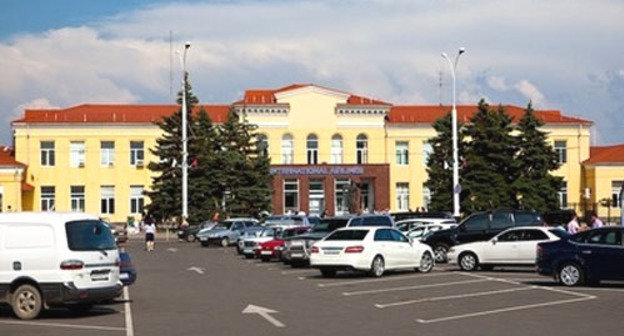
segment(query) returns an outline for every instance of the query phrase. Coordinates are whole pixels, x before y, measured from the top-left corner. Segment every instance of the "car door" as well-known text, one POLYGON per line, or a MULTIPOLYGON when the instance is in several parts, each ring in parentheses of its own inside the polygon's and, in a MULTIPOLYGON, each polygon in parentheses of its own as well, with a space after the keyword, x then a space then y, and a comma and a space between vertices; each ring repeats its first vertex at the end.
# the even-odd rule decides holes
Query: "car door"
POLYGON ((486 240, 483 238, 485 234, 488 229, 490 220, 490 213, 478 213, 470 217, 459 226, 457 232, 453 238, 457 244, 467 243, 482 240, 486 240))
POLYGON ((378 253, 381 253, 384 259, 386 269, 394 268, 396 264, 396 257, 393 246, 393 239, 389 229, 379 229, 375 231, 374 240, 373 244, 375 245, 375 248, 378 253))
POLYGON ((399 267, 413 267, 418 259, 412 245, 407 237, 397 230, 390 230, 393 242, 393 254, 396 255, 397 265, 399 267))
POLYGON ((245 227, 245 225, 241 222, 237 221, 232 225, 230 237, 230 241, 236 241, 240 237, 241 233, 245 227))
POLYGON ((482 262, 498 264, 513 263, 513 261, 517 259, 518 255, 518 246, 522 230, 510 230, 500 234, 483 245, 483 248, 480 256, 479 256, 482 262))
POLYGON ((520 239, 518 243, 518 258, 515 262, 522 264, 534 264, 537 256, 536 248, 538 243, 550 240, 547 234, 541 230, 537 229, 526 229, 522 231, 520 239))
POLYGON ((621 268, 622 256, 622 235, 619 229, 615 228, 613 229, 606 229, 594 230, 590 232, 585 244, 580 245, 581 258, 585 260, 587 266, 594 277, 607 280, 614 280, 618 279, 622 272, 619 268, 621 268))

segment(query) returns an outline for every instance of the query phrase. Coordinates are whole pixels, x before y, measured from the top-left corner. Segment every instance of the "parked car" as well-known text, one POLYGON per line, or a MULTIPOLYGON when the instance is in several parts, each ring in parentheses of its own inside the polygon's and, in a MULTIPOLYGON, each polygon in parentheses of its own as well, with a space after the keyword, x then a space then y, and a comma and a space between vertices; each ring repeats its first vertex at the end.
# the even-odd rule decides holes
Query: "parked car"
POLYGON ((566 286, 575 286, 585 284, 595 285, 604 280, 624 280, 624 246, 623 242, 624 228, 620 227, 604 227, 582 232, 560 240, 559 241, 539 243, 537 249, 537 272, 542 275, 553 276, 555 280, 566 286))
POLYGON ((396 222, 405 220, 410 219, 454 219, 451 212, 398 212, 396 213, 391 213, 390 215, 396 222))
POLYGON ((137 269, 133 266, 130 254, 126 251, 119 251, 119 257, 120 279, 124 286, 128 286, 133 285, 137 278, 137 269))
POLYGON ((568 235, 565 231, 556 228, 542 227, 515 227, 502 232, 488 241, 483 241, 464 244, 451 247, 448 254, 448 259, 450 263, 458 264, 461 269, 465 271, 473 271, 479 268, 486 269, 490 269, 496 266, 534 266, 536 261, 536 248, 538 243, 558 240, 568 235))
POLYGON ((272 240, 276 237, 282 232, 283 228, 279 227, 265 227, 258 236, 254 236, 247 238, 243 240, 243 248, 242 253, 246 258, 250 259, 256 257, 256 251, 259 250, 262 243, 272 240))
POLYGON ((368 226, 380 226, 393 227, 395 226, 394 221, 390 216, 386 215, 366 214, 350 218, 348 224, 347 222, 347 227, 368 226))
POLYGON ((219 223, 215 222, 207 221, 197 225, 193 225, 186 227, 182 227, 178 230, 177 234, 179 239, 184 240, 188 242, 193 242, 197 241, 197 234, 202 230, 210 230, 215 227, 219 223))
POLYGON ((277 215, 266 217, 262 225, 267 226, 271 225, 272 226, 280 225, 279 221, 280 222, 288 222, 290 226, 312 226, 309 217, 302 215, 277 215))
POLYGON ((535 212, 520 210, 498 210, 491 212, 481 212, 470 215, 455 228, 433 232, 423 237, 422 241, 431 246, 435 252, 436 262, 446 262, 449 249, 453 246, 471 242, 488 240, 506 229, 516 226, 540 226, 542 222, 541 216, 535 212))
POLYGON ((256 250, 256 257, 260 258, 263 262, 267 262, 274 258, 281 259, 282 255, 283 248, 285 243, 285 239, 303 234, 309 231, 311 228, 307 226, 300 226, 282 230, 280 234, 273 239, 260 244, 260 248, 256 250))
POLYGON ((429 224, 427 225, 423 225, 415 227, 407 232, 402 231, 407 236, 415 240, 420 240, 429 233, 449 229, 449 226, 440 224, 429 224))
POLYGON ((434 257, 433 250, 427 245, 416 241, 412 241, 399 231, 395 229, 386 227, 347 227, 335 231, 311 247, 310 266, 320 270, 323 276, 333 277, 337 271, 350 270, 365 271, 376 277, 382 276, 386 270, 403 269, 413 268, 422 272, 430 272, 434 265, 434 257))
POLYGON ((213 242, 218 242, 222 247, 226 247, 232 244, 236 243, 241 233, 246 228, 257 224, 257 220, 250 218, 233 218, 221 222, 211 229, 205 229, 198 232, 197 237, 203 246, 207 246, 213 242))
POLYGON ((312 244, 320 240, 335 230, 346 226, 350 218, 351 217, 332 217, 321 219, 321 222, 312 228, 310 232, 300 235, 285 239, 284 248, 282 255, 282 260, 286 263, 290 263, 294 266, 301 266, 308 263, 310 254, 309 249, 312 244))
POLYGON ((429 219, 412 219, 402 220, 395 223, 397 229, 405 233, 415 228, 423 226, 436 225, 441 228, 446 229, 453 228, 457 226, 457 222, 453 219, 439 218, 433 218, 429 219))
POLYGON ((255 237, 259 236, 261 232, 265 229, 265 227, 258 225, 253 225, 255 226, 250 226, 241 231, 241 235, 240 233, 238 240, 237 238, 236 246, 238 254, 242 254, 243 252, 244 244, 244 240, 248 238, 255 237))
POLYGON ((46 307, 64 306, 73 311, 82 312, 90 310, 93 304, 114 299, 120 290, 121 285, 117 263, 119 256, 113 235, 107 225, 95 216, 79 213, 25 213, 0 213, 0 302, 8 303, 17 317, 21 319, 35 319, 46 307))

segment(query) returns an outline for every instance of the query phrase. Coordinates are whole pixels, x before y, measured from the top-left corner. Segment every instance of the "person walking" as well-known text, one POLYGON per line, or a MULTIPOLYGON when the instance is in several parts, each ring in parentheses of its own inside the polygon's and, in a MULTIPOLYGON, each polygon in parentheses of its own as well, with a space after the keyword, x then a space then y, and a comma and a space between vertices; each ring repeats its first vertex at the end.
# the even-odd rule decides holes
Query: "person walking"
POLYGON ((148 217, 145 224, 144 225, 145 235, 146 247, 146 251, 150 252, 154 250, 155 240, 156 226, 148 217))
POLYGON ((571 221, 567 224, 567 230, 569 234, 575 234, 579 231, 580 225, 579 227, 578 216, 575 214, 574 214, 571 221))
POLYGON ((592 229, 600 228, 604 226, 604 224, 598 217, 596 213, 597 212, 591 212, 590 216, 591 226, 592 229))

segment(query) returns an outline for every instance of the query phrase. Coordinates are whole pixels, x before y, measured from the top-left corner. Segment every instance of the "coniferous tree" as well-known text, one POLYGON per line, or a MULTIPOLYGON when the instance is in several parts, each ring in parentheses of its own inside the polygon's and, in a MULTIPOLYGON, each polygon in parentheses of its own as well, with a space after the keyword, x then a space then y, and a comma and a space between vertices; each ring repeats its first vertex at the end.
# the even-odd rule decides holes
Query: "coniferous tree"
POLYGON ((558 192, 563 185, 563 179, 549 174, 560 166, 556 152, 547 142, 547 133, 539 129, 544 123, 534 115, 531 103, 529 103, 522 118, 520 119, 516 128, 519 134, 515 137, 517 153, 512 165, 513 175, 512 192, 518 208, 534 210, 542 212, 558 208, 558 192))
POLYGON ((512 208, 516 203, 511 189, 512 173, 511 163, 514 159, 515 149, 512 133, 511 119, 505 112, 502 106, 497 109, 490 109, 483 99, 479 102, 478 111, 473 117, 466 131, 471 140, 466 149, 466 164, 462 172, 463 181, 462 190, 463 197, 462 210, 466 212, 471 212, 501 208, 512 208))
MULTIPOLYGON (((434 122, 433 127, 438 135, 428 141, 432 148, 427 164, 428 180, 424 183, 431 193, 431 202, 428 208, 432 211, 449 211, 453 209, 453 173, 452 169, 453 161, 452 134, 452 115, 449 113, 434 122)), ((464 142, 464 126, 458 123, 458 144, 460 161, 463 156, 464 142)), ((460 173, 460 185, 462 182, 460 173)))

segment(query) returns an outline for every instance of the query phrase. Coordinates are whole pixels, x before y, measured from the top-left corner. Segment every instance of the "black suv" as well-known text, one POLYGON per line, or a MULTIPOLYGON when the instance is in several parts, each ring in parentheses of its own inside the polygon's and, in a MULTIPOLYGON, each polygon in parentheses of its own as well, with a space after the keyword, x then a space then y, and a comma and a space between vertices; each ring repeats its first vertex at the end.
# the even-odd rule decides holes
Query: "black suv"
POLYGON ((452 229, 436 231, 424 236, 422 241, 431 246, 435 253, 436 262, 446 262, 447 258, 446 254, 451 246, 477 241, 482 241, 490 239, 499 233, 511 227, 518 226, 538 226, 542 224, 542 219, 540 215, 532 211, 518 210, 499 210, 491 212, 486 212, 474 213, 461 222, 458 226, 452 229))

